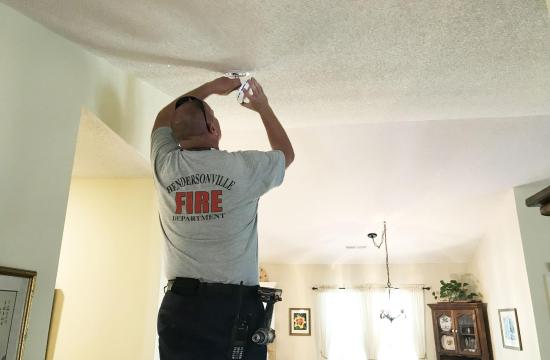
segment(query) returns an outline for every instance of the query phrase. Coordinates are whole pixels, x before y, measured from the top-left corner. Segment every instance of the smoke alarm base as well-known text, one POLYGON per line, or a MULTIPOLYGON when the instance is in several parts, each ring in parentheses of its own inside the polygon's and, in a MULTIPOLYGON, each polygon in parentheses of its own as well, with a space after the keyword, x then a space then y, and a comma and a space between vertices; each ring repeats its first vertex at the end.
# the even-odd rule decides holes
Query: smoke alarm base
POLYGON ((232 79, 236 79, 245 78, 249 76, 250 76, 250 72, 237 70, 233 70, 235 71, 229 71, 225 73, 224 72, 224 76, 232 79))

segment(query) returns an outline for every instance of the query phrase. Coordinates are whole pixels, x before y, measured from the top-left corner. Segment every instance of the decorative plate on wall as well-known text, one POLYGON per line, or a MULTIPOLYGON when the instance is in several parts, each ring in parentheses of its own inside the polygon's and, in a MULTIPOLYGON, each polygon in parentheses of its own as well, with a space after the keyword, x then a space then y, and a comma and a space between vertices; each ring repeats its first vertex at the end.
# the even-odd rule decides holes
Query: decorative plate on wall
POLYGON ((444 315, 439 318, 439 325, 441 330, 445 332, 450 332, 452 327, 452 320, 449 316, 445 315, 444 315))

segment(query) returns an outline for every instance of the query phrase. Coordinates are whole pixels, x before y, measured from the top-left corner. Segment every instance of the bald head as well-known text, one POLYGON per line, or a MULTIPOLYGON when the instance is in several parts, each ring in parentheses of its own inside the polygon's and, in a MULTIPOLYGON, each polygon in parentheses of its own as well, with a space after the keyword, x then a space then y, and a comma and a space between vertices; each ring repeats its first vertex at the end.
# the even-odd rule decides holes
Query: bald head
POLYGON ((175 110, 175 114, 170 123, 174 138, 180 141, 184 140, 188 140, 194 137, 199 137, 206 134, 208 130, 206 123, 205 114, 202 109, 200 101, 187 101, 175 110))

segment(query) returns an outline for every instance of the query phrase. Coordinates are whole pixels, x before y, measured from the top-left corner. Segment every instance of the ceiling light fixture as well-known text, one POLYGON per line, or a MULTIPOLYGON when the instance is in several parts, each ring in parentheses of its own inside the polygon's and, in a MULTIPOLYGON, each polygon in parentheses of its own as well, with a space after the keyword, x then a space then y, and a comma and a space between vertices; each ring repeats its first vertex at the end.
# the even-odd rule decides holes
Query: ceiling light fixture
POLYGON ((387 278, 387 282, 386 287, 388 295, 388 300, 386 308, 381 310, 380 315, 380 319, 387 319, 391 323, 398 318, 402 316, 407 317, 403 308, 397 315, 392 314, 392 309, 391 290, 397 290, 398 288, 392 286, 390 279, 389 261, 389 257, 387 241, 387 228, 385 220, 384 222, 384 226, 380 241, 378 242, 376 241, 377 233, 370 233, 367 235, 373 242, 374 246, 380 249, 383 243, 385 245, 386 263, 387 278))

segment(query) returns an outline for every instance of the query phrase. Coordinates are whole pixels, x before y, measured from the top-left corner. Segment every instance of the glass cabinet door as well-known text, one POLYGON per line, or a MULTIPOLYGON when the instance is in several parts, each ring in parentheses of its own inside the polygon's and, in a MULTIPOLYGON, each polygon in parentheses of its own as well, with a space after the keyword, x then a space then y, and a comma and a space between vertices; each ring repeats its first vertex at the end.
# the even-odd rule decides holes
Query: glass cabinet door
POLYGON ((462 354, 473 355, 480 355, 479 337, 476 331, 477 327, 476 322, 475 310, 464 310, 462 311, 456 311, 455 315, 457 326, 456 332, 458 343, 458 352, 462 354))
POLYGON ((453 354, 457 354, 457 347, 455 333, 455 328, 452 314, 452 310, 439 310, 435 312, 439 346, 441 352, 453 354))

